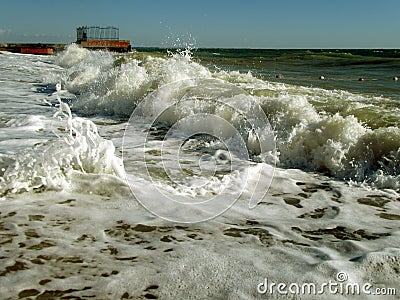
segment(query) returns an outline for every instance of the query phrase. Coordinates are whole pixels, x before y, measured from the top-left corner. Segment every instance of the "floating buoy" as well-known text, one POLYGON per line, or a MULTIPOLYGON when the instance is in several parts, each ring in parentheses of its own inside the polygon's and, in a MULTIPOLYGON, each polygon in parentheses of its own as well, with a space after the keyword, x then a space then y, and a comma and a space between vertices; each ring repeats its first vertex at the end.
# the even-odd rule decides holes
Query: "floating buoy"
POLYGON ((365 81, 365 78, 361 77, 357 80, 360 81, 365 81))
POLYGON ((321 75, 319 78, 320 80, 324 80, 325 78, 325 77, 321 75))
POLYGON ((398 81, 400 79, 397 77, 398 76, 394 77, 393 78, 394 81, 398 81))
POLYGON ((281 79, 282 77, 282 75, 281 74, 277 74, 276 77, 277 79, 281 79))

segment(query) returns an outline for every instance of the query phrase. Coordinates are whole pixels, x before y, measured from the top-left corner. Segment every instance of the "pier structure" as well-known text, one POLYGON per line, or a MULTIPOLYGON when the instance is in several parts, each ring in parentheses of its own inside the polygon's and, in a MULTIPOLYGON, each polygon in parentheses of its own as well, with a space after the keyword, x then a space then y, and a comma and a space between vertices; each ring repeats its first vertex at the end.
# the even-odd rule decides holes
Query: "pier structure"
MULTIPOLYGON (((118 52, 126 52, 131 51, 131 45, 130 40, 119 40, 119 28, 112 26, 103 27, 97 26, 82 26, 77 28, 76 27, 77 35, 76 43, 82 47, 94 50, 108 50, 118 52)), ((51 55, 64 50, 67 45, 65 44, 37 43, 0 43, 0 51, 5 51, 17 53, 32 54, 51 55)))
POLYGON ((80 45, 85 48, 94 49, 106 49, 111 51, 122 52, 127 52, 131 50, 131 45, 129 40, 119 40, 119 28, 112 26, 103 27, 97 26, 82 26, 77 28, 77 38, 76 43, 80 45))
POLYGON ((65 49, 66 45, 67 44, 61 44, 41 43, 0 43, 0 51, 6 51, 15 53, 34 54, 49 55, 54 54, 61 51, 65 49))

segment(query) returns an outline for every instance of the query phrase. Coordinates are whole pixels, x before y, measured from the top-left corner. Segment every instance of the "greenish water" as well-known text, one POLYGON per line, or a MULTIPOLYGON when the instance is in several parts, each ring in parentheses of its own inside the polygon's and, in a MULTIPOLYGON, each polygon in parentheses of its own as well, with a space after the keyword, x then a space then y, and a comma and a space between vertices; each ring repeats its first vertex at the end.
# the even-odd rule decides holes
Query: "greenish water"
MULTIPOLYGON (((250 71, 255 76, 269 81, 280 82, 309 87, 317 87, 330 90, 334 89, 345 90, 353 93, 387 97, 400 101, 400 80, 395 82, 394 77, 400 77, 400 50, 394 49, 313 49, 309 50, 299 49, 197 49, 193 51, 193 58, 210 69, 246 72, 250 71), (275 78, 278 74, 283 76, 279 79, 275 78), (358 78, 366 79, 361 82, 358 78), (321 81, 320 76, 326 78, 321 81)), ((166 53, 168 49, 152 48, 138 48, 137 51, 166 53)))

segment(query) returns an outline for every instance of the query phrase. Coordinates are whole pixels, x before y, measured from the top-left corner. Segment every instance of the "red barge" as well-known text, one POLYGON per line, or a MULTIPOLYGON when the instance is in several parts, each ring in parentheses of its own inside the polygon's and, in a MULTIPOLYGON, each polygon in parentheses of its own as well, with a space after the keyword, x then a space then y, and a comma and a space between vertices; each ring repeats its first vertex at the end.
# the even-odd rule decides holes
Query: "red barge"
POLYGON ((80 45, 85 48, 98 50, 102 49, 119 52, 126 52, 131 51, 131 45, 129 40, 119 40, 119 28, 112 26, 105 27, 93 26, 82 26, 77 28, 77 39, 76 43, 80 45))
POLYGON ((50 55, 54 53, 54 52, 53 48, 49 47, 43 47, 35 45, 31 46, 25 46, 21 47, 20 52, 20 53, 27 54, 31 54, 46 55, 50 55))
POLYGON ((47 55, 51 55, 63 50, 65 50, 64 49, 66 45, 64 44, 53 44, 31 43, 8 43, 6 44, 0 44, 0 51, 6 51, 16 53, 30 54, 47 55))
MULTIPOLYGON (((131 51, 131 44, 129 40, 119 40, 119 28, 112 26, 105 27, 93 26, 83 26, 77 28, 77 38, 76 43, 82 47, 95 50, 107 50, 119 52, 127 52, 131 51)), ((0 51, 7 51, 17 53, 47 55, 52 55, 65 49, 66 44, 31 43, 8 43, 4 44, 0 44, 0 51)))

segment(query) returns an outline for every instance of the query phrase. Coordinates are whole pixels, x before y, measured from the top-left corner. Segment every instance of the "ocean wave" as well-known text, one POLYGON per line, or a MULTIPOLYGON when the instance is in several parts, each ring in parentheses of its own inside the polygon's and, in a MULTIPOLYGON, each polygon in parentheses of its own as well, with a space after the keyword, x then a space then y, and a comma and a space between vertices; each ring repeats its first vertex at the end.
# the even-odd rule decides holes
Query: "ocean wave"
POLYGON ((164 85, 173 82, 193 78, 205 77, 210 79, 211 73, 208 69, 193 61, 190 54, 182 52, 173 54, 166 58, 148 56, 141 60, 135 58, 123 59, 108 52, 98 51, 89 51, 80 48, 73 44, 64 51, 56 61, 62 66, 66 66, 66 70, 63 83, 69 91, 79 95, 78 99, 73 104, 73 109, 83 114, 103 114, 127 117, 132 113, 138 102, 151 92, 164 85), (79 58, 74 59, 75 55, 79 58))
POLYGON ((348 181, 365 182, 379 188, 390 188, 398 190, 400 186, 400 170, 398 166, 400 146, 400 127, 383 127, 375 129, 368 128, 353 115, 343 116, 338 113, 331 115, 319 114, 304 96, 292 96, 284 95, 275 99, 262 98, 262 107, 269 115, 271 124, 275 129, 275 133, 277 137, 277 147, 280 154, 280 167, 298 168, 321 172, 348 181))
MULTIPOLYGON (((349 181, 366 182, 379 188, 388 188, 399 189, 400 170, 397 166, 399 147, 399 128, 392 123, 384 124, 376 120, 377 113, 383 111, 376 104, 386 100, 346 92, 305 87, 300 87, 266 81, 255 77, 251 72, 243 73, 236 71, 224 71, 220 70, 213 72, 192 59, 190 52, 179 52, 163 56, 140 55, 142 56, 129 55, 121 56, 99 51, 93 52, 71 46, 57 60, 59 64, 65 67, 66 76, 64 78, 66 87, 78 96, 71 105, 74 110, 85 115, 99 114, 114 115, 124 118, 129 117, 139 103, 151 93, 170 83, 193 79, 218 79, 245 90, 258 101, 269 119, 277 137, 277 150, 280 154, 279 166, 287 168, 298 168, 326 173, 331 176, 349 181)), ((174 116, 165 113, 162 121, 172 124, 184 114, 194 114, 193 107, 187 107, 174 116)), ((211 111, 215 113, 215 106, 211 111)))

